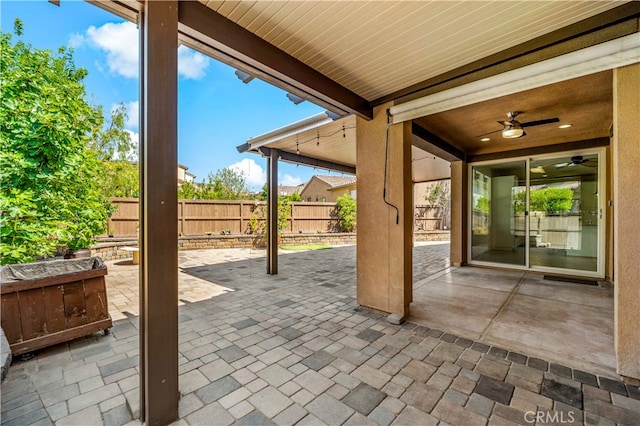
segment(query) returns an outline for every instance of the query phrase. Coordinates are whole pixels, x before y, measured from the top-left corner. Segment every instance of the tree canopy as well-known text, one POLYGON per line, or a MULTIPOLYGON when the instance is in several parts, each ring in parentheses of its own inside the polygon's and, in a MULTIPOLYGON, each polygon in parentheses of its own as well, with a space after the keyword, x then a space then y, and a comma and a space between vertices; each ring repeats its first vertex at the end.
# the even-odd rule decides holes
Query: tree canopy
POLYGON ((220 200, 234 200, 249 199, 253 198, 249 191, 244 173, 230 168, 223 168, 214 173, 209 173, 206 180, 199 184, 195 184, 188 182, 181 183, 178 188, 178 199, 197 199, 220 200))
MULTIPOLYGON (((2 264, 27 262, 52 254, 59 245, 74 248, 88 247, 95 236, 104 230, 111 207, 97 184, 101 169, 97 152, 89 147, 91 139, 102 128, 103 120, 100 108, 93 107, 87 102, 83 80, 87 74, 86 69, 75 67, 72 51, 62 46, 55 52, 36 48, 19 40, 14 43, 11 34, 2 32, 0 50, 0 74, 2 95, 0 105, 0 208, 3 213, 0 222, 0 251, 2 264)), ((17 19, 14 32, 18 36, 22 35, 22 24, 17 19)))

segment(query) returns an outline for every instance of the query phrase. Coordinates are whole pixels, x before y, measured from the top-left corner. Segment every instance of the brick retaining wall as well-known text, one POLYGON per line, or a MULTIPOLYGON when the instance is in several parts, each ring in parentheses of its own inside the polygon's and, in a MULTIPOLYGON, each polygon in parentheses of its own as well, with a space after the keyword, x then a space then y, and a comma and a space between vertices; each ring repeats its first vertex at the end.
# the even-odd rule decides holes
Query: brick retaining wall
MULTIPOLYGON (((251 235, 207 235, 203 236, 184 236, 178 238, 178 250, 214 249, 231 248, 264 248, 266 243, 261 236, 251 235)), ((318 234, 289 234, 281 236, 281 244, 286 245, 325 244, 332 246, 356 244, 356 233, 320 233, 318 234)), ((92 256, 99 256, 105 261, 131 258, 132 254, 119 249, 126 247, 137 247, 137 240, 133 238, 102 238, 99 243, 92 247, 92 256)), ((414 241, 449 241, 449 231, 425 231, 414 233, 414 241)))

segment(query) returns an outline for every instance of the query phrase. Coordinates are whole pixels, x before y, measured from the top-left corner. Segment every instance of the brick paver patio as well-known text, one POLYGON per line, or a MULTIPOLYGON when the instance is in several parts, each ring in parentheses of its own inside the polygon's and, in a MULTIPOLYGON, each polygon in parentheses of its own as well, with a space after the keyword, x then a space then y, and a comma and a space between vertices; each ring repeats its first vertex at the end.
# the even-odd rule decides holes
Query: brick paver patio
MULTIPOLYGON (((180 251, 179 297, 180 367, 180 424, 203 425, 265 425, 269 424, 330 425, 371 425, 600 424, 640 424, 640 391, 612 377, 602 376, 469 339, 409 322, 397 327, 386 322, 385 316, 359 309, 355 301, 355 246, 319 251, 289 253, 280 257, 280 275, 265 276, 264 252, 245 250, 180 251)), ((14 362, 2 387, 2 425, 44 424, 140 424, 134 419, 139 413, 138 378, 138 330, 137 267, 121 262, 108 262, 109 304, 115 327, 108 336, 97 335, 43 350, 30 360, 14 362)), ((448 244, 418 246, 414 273, 427 276, 448 267, 448 244)))

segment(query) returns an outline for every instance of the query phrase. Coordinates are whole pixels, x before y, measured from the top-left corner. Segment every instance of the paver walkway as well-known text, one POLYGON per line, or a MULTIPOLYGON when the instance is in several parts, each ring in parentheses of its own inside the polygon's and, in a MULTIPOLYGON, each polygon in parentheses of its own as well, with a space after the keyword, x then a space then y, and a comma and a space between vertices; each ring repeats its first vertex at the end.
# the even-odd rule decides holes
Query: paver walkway
MULTIPOLYGON (((355 247, 338 247, 330 250, 292 253, 281 256, 279 276, 265 276, 263 252, 243 250, 197 251, 180 252, 179 297, 180 403, 178 424, 205 425, 257 425, 278 424, 380 425, 589 424, 640 424, 640 391, 616 380, 470 340, 442 331, 410 323, 396 326, 387 323, 384 316, 359 309, 355 301, 355 247)), ((139 424, 133 418, 139 411, 138 382, 137 267, 110 262, 108 280, 111 313, 116 323, 110 336, 97 335, 43 350, 30 360, 14 362, 2 387, 2 425, 49 424, 139 424)), ((416 247, 421 252, 413 268, 434 273, 447 262, 448 245, 416 247)))

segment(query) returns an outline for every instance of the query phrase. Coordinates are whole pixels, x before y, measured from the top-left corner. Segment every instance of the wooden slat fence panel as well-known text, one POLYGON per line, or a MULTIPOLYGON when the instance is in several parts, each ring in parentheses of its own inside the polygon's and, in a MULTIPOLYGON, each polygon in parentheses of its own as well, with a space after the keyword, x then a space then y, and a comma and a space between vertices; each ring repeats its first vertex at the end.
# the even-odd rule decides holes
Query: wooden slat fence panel
MULTIPOLYGON (((233 234, 252 234, 252 225, 258 224, 258 229, 264 229, 266 203, 261 201, 247 200, 178 200, 178 230, 183 236, 196 235, 220 235, 224 231, 233 234)), ((339 232, 335 203, 323 202, 293 202, 292 207, 292 214, 283 233, 314 233, 339 232)), ((136 237, 139 211, 138 198, 112 198, 112 204, 117 208, 108 223, 108 229, 117 237, 136 237)), ((444 229, 446 213, 443 209, 417 204, 415 215, 415 230, 423 230, 444 229)))

